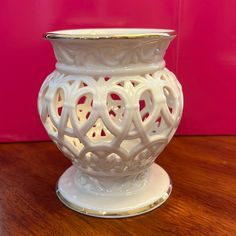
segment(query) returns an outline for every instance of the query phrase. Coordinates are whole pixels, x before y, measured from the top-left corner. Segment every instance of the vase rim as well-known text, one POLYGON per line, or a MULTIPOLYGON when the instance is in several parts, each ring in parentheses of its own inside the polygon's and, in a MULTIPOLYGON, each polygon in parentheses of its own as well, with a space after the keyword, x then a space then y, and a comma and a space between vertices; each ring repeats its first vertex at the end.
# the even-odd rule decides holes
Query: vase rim
POLYGON ((45 38, 50 40, 59 39, 75 39, 79 40, 110 39, 125 39, 148 38, 160 38, 164 37, 171 38, 176 36, 176 34, 175 30, 169 29, 162 29, 142 28, 96 28, 92 29, 75 29, 61 30, 48 32, 44 34, 45 38))

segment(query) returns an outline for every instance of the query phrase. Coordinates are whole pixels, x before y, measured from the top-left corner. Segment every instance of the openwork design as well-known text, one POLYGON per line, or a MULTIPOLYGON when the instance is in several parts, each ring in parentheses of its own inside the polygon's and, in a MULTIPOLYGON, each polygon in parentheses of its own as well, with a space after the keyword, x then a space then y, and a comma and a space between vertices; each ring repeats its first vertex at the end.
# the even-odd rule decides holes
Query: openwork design
POLYGON ((173 73, 164 68, 151 74, 139 75, 121 76, 101 77, 82 75, 68 75, 55 71, 47 77, 40 91, 38 105, 41 119, 50 137, 56 144, 59 149, 80 169, 90 174, 93 173, 97 175, 128 175, 140 172, 150 166, 158 155, 164 148, 172 137, 179 123, 181 117, 183 104, 181 87, 173 73))

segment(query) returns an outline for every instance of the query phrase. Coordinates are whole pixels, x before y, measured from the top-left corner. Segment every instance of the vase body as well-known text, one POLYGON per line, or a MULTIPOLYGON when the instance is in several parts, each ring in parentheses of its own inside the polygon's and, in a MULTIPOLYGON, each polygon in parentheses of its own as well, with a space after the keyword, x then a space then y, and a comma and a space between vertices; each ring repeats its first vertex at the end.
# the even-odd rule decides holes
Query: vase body
POLYGON ((84 30, 60 31, 49 33, 45 36, 52 42, 57 61, 55 70, 47 77, 40 90, 38 102, 38 108, 42 122, 49 136, 66 157, 72 161, 73 166, 64 173, 58 184, 58 196, 65 204, 73 209, 85 214, 103 217, 122 217, 136 215, 150 210, 161 204, 170 193, 171 185, 169 177, 162 168, 153 163, 175 133, 181 118, 183 106, 183 99, 181 87, 174 74, 167 69, 163 58, 166 50, 173 36, 172 31, 144 30, 100 29, 98 30, 84 30), (162 189, 154 190, 159 188, 156 181, 161 181, 162 189), (138 195, 142 200, 134 202, 138 195), (154 200, 153 196, 158 196, 154 200))

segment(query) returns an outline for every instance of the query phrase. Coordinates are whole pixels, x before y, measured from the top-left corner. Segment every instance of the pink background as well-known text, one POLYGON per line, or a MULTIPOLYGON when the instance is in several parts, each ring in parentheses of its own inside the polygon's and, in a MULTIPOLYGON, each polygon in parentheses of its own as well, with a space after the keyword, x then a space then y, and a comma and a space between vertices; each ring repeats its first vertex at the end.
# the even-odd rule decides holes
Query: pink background
POLYGON ((169 28, 176 29, 178 36, 169 49, 166 57, 167 65, 178 77, 183 86, 185 97, 185 111, 177 134, 236 134, 235 110, 236 98, 235 92, 236 86, 235 76, 236 72, 236 1, 208 0, 189 1, 185 0, 148 0, 142 1, 132 0, 121 0, 117 1, 103 0, 27 0, 23 2, 15 0, 2 0, 0 9, 1 51, 0 61, 1 65, 0 102, 1 111, 0 122, 0 141, 5 142, 20 141, 43 140, 48 138, 42 126, 37 111, 37 96, 40 86, 45 78, 54 68, 55 59, 50 43, 42 39, 42 35, 47 31, 70 28, 111 27, 130 27, 169 28))

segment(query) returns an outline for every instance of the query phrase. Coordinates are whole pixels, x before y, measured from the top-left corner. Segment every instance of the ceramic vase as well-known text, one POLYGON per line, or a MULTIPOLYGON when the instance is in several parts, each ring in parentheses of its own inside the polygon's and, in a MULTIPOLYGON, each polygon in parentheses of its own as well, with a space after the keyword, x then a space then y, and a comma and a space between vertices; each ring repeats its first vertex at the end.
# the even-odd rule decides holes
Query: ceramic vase
POLYGON ((59 198, 65 205, 74 210, 84 214, 100 217, 115 218, 132 216, 144 213, 154 209, 161 205, 169 196, 172 188, 170 177, 165 170, 153 162, 170 141, 176 130, 180 121, 183 107, 183 98, 181 86, 173 73, 165 67, 164 55, 169 44, 175 36, 174 30, 142 29, 84 29, 82 30, 69 30, 49 32, 44 35, 52 44, 57 61, 55 70, 46 78, 39 92, 38 107, 41 120, 49 136, 65 156, 70 159, 73 165, 63 173, 58 182, 56 191, 59 198))

